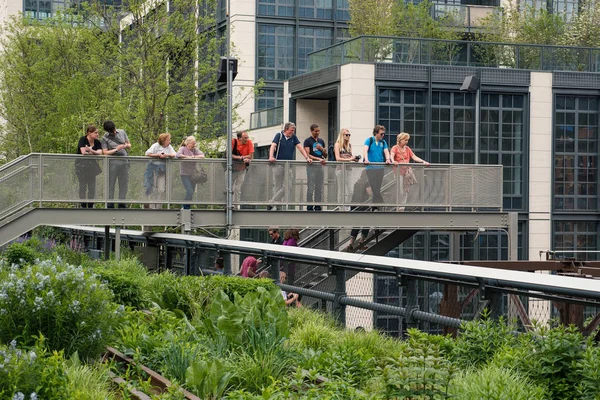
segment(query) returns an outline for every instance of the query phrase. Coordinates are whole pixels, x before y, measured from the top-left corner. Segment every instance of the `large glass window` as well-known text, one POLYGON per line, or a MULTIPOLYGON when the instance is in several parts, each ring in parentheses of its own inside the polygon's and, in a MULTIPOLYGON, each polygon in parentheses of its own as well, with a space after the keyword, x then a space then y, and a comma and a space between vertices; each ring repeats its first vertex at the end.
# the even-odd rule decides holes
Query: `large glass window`
POLYGON ((568 251, 564 253, 557 254, 558 257, 563 257, 574 258, 578 260, 598 260, 598 253, 588 252, 598 250, 598 225, 596 221, 554 221, 553 225, 554 227, 554 250, 559 251, 568 251))
POLYGON ((258 0, 258 15, 263 16, 270 16, 291 17, 295 17, 295 7, 294 0, 258 0))
POLYGON ((41 20, 51 17, 55 13, 60 9, 64 9, 66 4, 65 1, 56 1, 50 0, 46 1, 38 0, 24 0, 24 12, 25 16, 41 20))
POLYGON ((333 15, 332 0, 299 0, 299 17, 302 18, 332 19, 333 15))
POLYGON ((303 73, 308 71, 308 55, 309 53, 323 48, 332 45, 333 39, 333 29, 323 28, 312 28, 300 27, 298 30, 298 72, 303 73))
POLYGON ((431 136, 431 162, 449 164, 474 164, 474 97, 474 93, 450 92, 433 92, 432 101, 431 136))
POLYGON ((504 210, 523 210, 524 178, 523 180, 524 158, 523 146, 524 142, 524 95, 517 95, 486 93, 481 96, 480 164, 503 164, 503 191, 504 197, 503 206, 504 210))
POLYGON ((294 74, 294 40, 295 28, 292 26, 282 26, 258 24, 258 78, 263 78, 267 80, 285 80, 291 78, 294 74))
POLYGON ((260 95, 257 99, 256 104, 256 111, 270 108, 283 106, 283 89, 262 89, 260 95))
POLYGON ((390 89, 384 88, 378 90, 378 123, 386 127, 386 139, 391 147, 396 144, 397 134, 401 132, 408 132, 411 136, 409 147, 419 154, 423 154, 426 148, 425 135, 425 92, 417 90, 412 90, 390 89))
POLYGON ((335 19, 338 21, 349 21, 350 19, 349 8, 349 0, 336 0, 336 12, 335 19))
POLYGON ((571 21, 578 10, 578 6, 579 2, 578 0, 552 0, 550 2, 551 12, 555 14, 561 15, 567 21, 571 21))
POLYGON ((598 210, 597 180, 598 144, 598 99, 591 97, 556 96, 554 152, 554 209, 558 211, 567 210, 585 211, 586 210, 598 210))

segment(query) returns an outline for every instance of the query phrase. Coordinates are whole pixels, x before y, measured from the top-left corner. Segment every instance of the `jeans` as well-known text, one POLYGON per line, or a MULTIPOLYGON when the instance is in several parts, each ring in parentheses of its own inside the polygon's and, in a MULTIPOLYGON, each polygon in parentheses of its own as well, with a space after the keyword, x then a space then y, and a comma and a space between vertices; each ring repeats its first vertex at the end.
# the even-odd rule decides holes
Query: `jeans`
MULTIPOLYGON (((306 170, 307 174, 307 203, 316 203, 322 201, 322 196, 324 177, 324 171, 323 167, 319 164, 307 166, 306 170)), ((312 206, 307 207, 309 210, 313 208, 312 206)), ((317 207, 320 209, 320 206, 316 206, 317 207)))
MULTIPOLYGON (((96 179, 96 175, 91 176, 84 171, 77 171, 77 176, 79 183, 79 198, 83 200, 88 199, 95 199, 96 179)), ((93 208, 94 202, 82 202, 81 205, 82 208, 93 208)))
MULTIPOLYGON (((129 172, 130 165, 129 165, 128 161, 119 161, 110 162, 109 172, 109 176, 108 199, 114 199, 115 189, 116 184, 118 180, 119 192, 119 199, 126 199, 128 190, 129 172)), ((119 203, 118 206, 120 208, 126 208, 126 205, 123 203, 119 203)), ((114 203, 109 203, 107 208, 114 208, 114 203)))
MULTIPOLYGON (((184 200, 188 200, 186 201, 192 200, 195 190, 196 184, 192 182, 191 177, 188 175, 180 175, 182 182, 183 185, 186 191, 185 195, 184 200)), ((184 204, 183 207, 185 209, 190 209, 190 205, 188 204, 184 204)))
POLYGON ((368 179, 372 190, 372 203, 374 204, 383 203, 383 198, 381 193, 381 189, 385 172, 384 168, 370 168, 366 170, 368 179))

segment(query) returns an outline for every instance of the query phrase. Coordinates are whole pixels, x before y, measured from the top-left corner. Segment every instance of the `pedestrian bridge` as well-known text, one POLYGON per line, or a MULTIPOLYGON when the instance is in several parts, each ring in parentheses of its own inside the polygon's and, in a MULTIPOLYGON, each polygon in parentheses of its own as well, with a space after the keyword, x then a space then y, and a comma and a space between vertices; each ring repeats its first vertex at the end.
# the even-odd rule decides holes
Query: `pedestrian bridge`
MULTIPOLYGON (((328 163, 324 165, 293 161, 270 163, 264 160, 254 160, 247 170, 240 194, 234 193, 231 209, 227 210, 227 165, 225 159, 179 160, 158 160, 145 157, 117 157, 50 154, 29 154, 0 167, 0 246, 38 226, 59 224, 113 226, 179 226, 184 231, 202 227, 256 228, 275 226, 323 228, 347 228, 363 226, 391 229, 421 230, 425 229, 450 230, 504 229, 516 232, 516 217, 502 211, 502 165, 431 165, 411 164, 416 177, 416 184, 404 186, 397 167, 382 164, 373 166, 383 169, 382 201, 373 204, 371 199, 356 201, 353 197, 354 183, 359 180, 366 167, 360 163, 328 163), (306 203, 307 173, 322 168, 325 177, 322 189, 322 202, 306 203), (197 185, 190 198, 186 199, 186 192, 179 174, 192 169, 204 170, 207 180, 197 185), (93 196, 84 202, 94 202, 94 208, 81 208, 80 179, 90 180, 94 191, 93 196), (283 197, 274 203, 271 198, 280 188, 273 187, 272 176, 274 168, 284 168, 283 197), (117 182, 114 195, 109 195, 116 171, 127 169, 127 177, 121 185, 117 182), (320 204, 322 212, 308 212, 305 207, 320 204), (111 203, 125 203, 129 208, 108 208, 111 203), (367 211, 367 206, 377 206, 377 212, 367 211), (277 206, 278 211, 267 211, 267 206, 277 206), (359 207, 365 211, 349 211, 350 207, 359 207), (187 203, 192 209, 182 209, 187 203), (93 168, 100 172, 94 177, 93 168)), ((233 171, 243 170, 244 165, 234 164, 233 171)))

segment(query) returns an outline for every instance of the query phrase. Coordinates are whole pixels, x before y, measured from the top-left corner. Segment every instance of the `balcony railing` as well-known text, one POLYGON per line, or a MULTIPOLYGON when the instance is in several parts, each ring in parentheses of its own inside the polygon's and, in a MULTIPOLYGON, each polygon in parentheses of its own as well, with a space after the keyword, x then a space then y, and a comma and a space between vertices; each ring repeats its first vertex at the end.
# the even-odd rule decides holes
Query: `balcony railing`
POLYGON ((454 17, 458 24, 455 28, 469 32, 479 29, 481 26, 481 20, 492 14, 501 12, 499 8, 494 6, 475 5, 463 4, 445 4, 433 3, 431 9, 431 15, 433 19, 438 20, 447 17, 454 17))
MULTIPOLYGON (((406 211, 423 209, 443 211, 448 210, 502 210, 502 165, 412 165, 417 182, 408 186, 403 185, 399 167, 371 164, 368 168, 360 163, 333 163, 309 165, 305 162, 293 161, 270 163, 265 160, 255 160, 250 164, 240 193, 234 193, 234 205, 252 205, 259 206, 276 205, 295 208, 313 204, 329 209, 343 210, 345 206, 368 206, 406 207, 406 211), (367 168, 380 170, 383 177, 381 202, 373 203, 371 199, 353 197, 356 181, 366 177, 367 168), (315 203, 307 202, 307 176, 313 174, 323 174, 322 201, 315 203), (282 187, 274 187, 273 174, 282 171, 284 178, 282 187), (282 196, 274 201, 273 197, 280 189, 282 196)), ((102 157, 49 154, 32 154, 0 169, 0 220, 28 205, 41 206, 45 204, 93 202, 102 207, 114 202, 136 204, 160 204, 170 206, 185 204, 226 206, 225 159, 185 160, 157 160, 144 157, 102 157), (197 185, 187 199, 181 174, 200 168, 207 174, 206 182, 197 185), (80 192, 82 181, 90 181, 95 190, 93 198, 82 200, 80 192), (124 191, 120 193, 118 180, 113 197, 108 194, 117 174, 123 172, 119 179, 126 177, 122 183, 124 191), (84 170, 93 166, 88 162, 97 163, 101 170, 96 177, 84 170), (149 171, 165 171, 150 175, 149 171)), ((234 170, 239 171, 244 166, 235 164, 234 170)))
POLYGON ((251 113, 250 124, 250 129, 257 129, 265 127, 282 125, 283 121, 283 106, 279 106, 281 107, 277 107, 266 109, 251 113))
POLYGON ((352 63, 386 63, 483 67, 554 71, 600 72, 600 48, 595 48, 564 46, 552 46, 487 42, 479 42, 373 36, 361 36, 314 52, 309 54, 309 72, 315 71, 331 66, 352 63))

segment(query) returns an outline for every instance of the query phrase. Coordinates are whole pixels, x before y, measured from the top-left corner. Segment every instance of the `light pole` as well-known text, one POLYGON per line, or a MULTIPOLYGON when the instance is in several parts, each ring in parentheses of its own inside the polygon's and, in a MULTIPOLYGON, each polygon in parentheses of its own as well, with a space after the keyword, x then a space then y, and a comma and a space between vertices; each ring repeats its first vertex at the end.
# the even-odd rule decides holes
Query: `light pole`
POLYGON ((232 202, 232 131, 232 83, 237 73, 237 59, 231 57, 231 1, 227 0, 226 11, 226 57, 221 57, 220 64, 218 82, 222 82, 225 77, 227 84, 227 132, 226 155, 227 168, 226 189, 226 220, 227 238, 230 235, 232 227, 232 211, 233 207, 232 202), (223 72, 225 72, 225 76, 223 78, 223 72))
POLYGON ((461 87, 459 91, 463 91, 471 93, 476 92, 475 111, 475 164, 479 164, 479 152, 480 130, 480 103, 481 89, 480 80, 478 76, 470 75, 465 78, 461 87))

